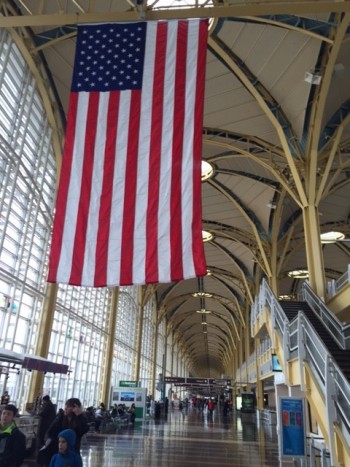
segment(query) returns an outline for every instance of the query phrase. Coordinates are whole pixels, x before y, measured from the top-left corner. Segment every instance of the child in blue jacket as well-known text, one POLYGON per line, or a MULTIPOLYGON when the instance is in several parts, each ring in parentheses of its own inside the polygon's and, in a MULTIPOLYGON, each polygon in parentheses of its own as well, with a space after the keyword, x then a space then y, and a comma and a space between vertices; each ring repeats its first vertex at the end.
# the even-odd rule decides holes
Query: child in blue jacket
POLYGON ((49 467, 83 467, 81 455, 74 451, 74 447, 76 442, 76 434, 72 429, 67 429, 60 432, 58 436, 58 445, 59 443, 58 453, 53 456, 49 465, 49 467))

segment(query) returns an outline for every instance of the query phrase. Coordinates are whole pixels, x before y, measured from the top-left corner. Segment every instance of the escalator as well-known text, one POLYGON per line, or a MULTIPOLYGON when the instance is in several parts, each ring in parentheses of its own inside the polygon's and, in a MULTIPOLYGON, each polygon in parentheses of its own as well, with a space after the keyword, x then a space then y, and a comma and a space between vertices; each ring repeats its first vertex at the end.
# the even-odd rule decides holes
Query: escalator
POLYGON ((285 384, 290 388, 295 387, 304 394, 308 402, 312 416, 324 438, 334 466, 350 466, 350 418, 349 414, 350 400, 350 325, 344 325, 327 307, 323 300, 316 296, 308 284, 304 283, 302 290, 302 301, 279 301, 265 280, 263 280, 259 293, 251 309, 251 332, 253 337, 264 336, 267 330, 271 340, 271 348, 277 354, 282 365, 285 378, 285 384))
POLYGON ((346 378, 350 382, 350 349, 342 349, 338 344, 329 331, 307 303, 302 301, 279 301, 280 304, 287 318, 291 323, 298 315, 299 311, 302 311, 311 324, 326 347, 336 362, 346 378))

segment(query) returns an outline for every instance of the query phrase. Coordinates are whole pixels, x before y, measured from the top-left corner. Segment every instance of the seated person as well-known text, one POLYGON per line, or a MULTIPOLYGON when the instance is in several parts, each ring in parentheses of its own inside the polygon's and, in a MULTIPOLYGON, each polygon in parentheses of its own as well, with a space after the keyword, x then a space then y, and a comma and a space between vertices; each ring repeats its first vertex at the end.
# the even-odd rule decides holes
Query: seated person
POLYGON ((113 419, 114 418, 118 416, 118 409, 117 404, 113 404, 115 405, 112 408, 111 406, 110 415, 113 419))
POLYGON ((127 412, 125 411, 125 407, 121 404, 119 404, 118 407, 118 416, 123 420, 127 419, 128 420, 129 420, 129 416, 127 412))
POLYGON ((134 403, 133 403, 128 410, 129 419, 129 423, 133 423, 135 422, 136 412, 136 408, 134 403))
POLYGON ((86 409, 85 414, 89 428, 92 429, 93 427, 96 431, 96 420, 94 408, 91 406, 86 409))
POLYGON ((22 465, 25 455, 26 445, 25 436, 17 427, 14 419, 17 413, 17 408, 11 404, 7 404, 2 410, 0 422, 0 467, 18 467, 22 465))

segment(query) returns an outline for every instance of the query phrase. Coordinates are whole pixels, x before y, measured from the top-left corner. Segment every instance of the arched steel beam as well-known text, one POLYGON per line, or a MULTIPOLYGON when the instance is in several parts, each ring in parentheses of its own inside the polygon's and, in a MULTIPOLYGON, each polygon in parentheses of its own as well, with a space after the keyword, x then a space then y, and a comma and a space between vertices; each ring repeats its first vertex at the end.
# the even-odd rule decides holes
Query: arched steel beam
POLYGON ((345 35, 349 26, 350 14, 347 13, 337 19, 338 27, 333 29, 334 39, 333 45, 322 48, 322 54, 319 59, 322 72, 322 79, 319 86, 312 86, 316 89, 311 109, 310 122, 310 128, 312 128, 307 137, 306 151, 307 159, 307 164, 308 184, 307 182, 309 204, 315 205, 317 187, 316 186, 318 157, 319 143, 321 138, 322 128, 322 120, 334 70, 345 35))
MULTIPOLYGON (((280 15, 275 15, 251 17, 232 18, 228 18, 227 21, 254 24, 264 24, 273 26, 298 32, 319 40, 331 43, 332 41, 329 37, 330 28, 334 27, 333 21, 328 21, 328 22, 310 18, 295 15, 284 14, 286 15, 280 15)), ((218 22, 224 22, 221 18, 218 22)))
MULTIPOLYGON (((297 187, 295 182, 289 175, 289 167, 285 158, 282 159, 276 151, 268 150, 258 153, 251 152, 250 148, 246 150, 237 146, 231 142, 231 133, 229 132, 215 134, 216 131, 211 130, 211 133, 218 138, 223 138, 220 140, 205 136, 202 141, 209 145, 229 149, 229 151, 212 156, 205 160, 214 164, 218 161, 221 160, 245 157, 255 162, 275 176, 277 180, 290 195, 295 202, 302 207, 302 204, 299 198, 297 187), (279 157, 278 161, 273 159, 279 157), (288 167, 288 171, 286 172, 286 167, 288 167), (262 157, 264 153, 266 157, 262 157), (225 136, 226 140, 223 139, 225 136)), ((301 173, 303 164, 296 162, 297 171, 298 169, 301 173)), ((249 139, 247 139, 247 144, 248 146, 249 139)), ((205 183, 209 183, 208 179, 205 183)))
MULTIPOLYGON (((159 10, 146 9, 144 13, 146 20, 184 19, 191 18, 223 18, 279 15, 302 15, 306 13, 311 16, 318 13, 341 12, 350 11, 350 4, 346 1, 338 2, 333 0, 315 1, 300 0, 275 2, 267 1, 218 5, 201 7, 165 9, 159 10)), ((42 2, 34 2, 31 15, 5 16, 9 13, 6 8, 2 9, 4 16, 0 16, 0 27, 37 26, 55 26, 82 23, 124 21, 136 21, 140 19, 140 12, 133 9, 126 11, 117 11, 95 12, 91 10, 84 14, 78 7, 74 13, 67 13, 62 9, 60 1, 55 3, 57 10, 54 14, 42 14, 42 2)), ((7 1, 5 5, 12 5, 7 1)))
POLYGON ((215 57, 229 70, 233 72, 247 90, 255 99, 274 127, 281 141, 281 145, 286 147, 291 156, 302 159, 302 153, 295 133, 291 124, 284 113, 279 104, 246 65, 216 34, 216 29, 211 35, 208 41, 208 48, 215 57))
POLYGON ((243 178, 247 178, 259 182, 272 188, 279 189, 280 185, 279 183, 274 180, 268 179, 264 177, 254 174, 246 172, 227 169, 214 168, 215 174, 222 174, 226 175, 239 176, 243 178))
POLYGON ((325 124, 319 140, 319 147, 318 145, 319 150, 323 148, 333 136, 339 126, 350 113, 350 99, 347 99, 336 111, 325 124))

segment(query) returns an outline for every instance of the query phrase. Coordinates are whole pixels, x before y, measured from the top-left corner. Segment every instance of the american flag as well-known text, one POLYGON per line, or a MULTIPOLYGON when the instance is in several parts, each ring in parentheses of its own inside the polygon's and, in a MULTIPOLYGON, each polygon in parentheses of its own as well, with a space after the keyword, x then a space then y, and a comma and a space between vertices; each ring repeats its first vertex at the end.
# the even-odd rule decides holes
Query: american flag
POLYGON ((205 275, 206 269, 201 232, 201 170, 202 126, 208 20, 179 21, 119 23, 79 26, 72 86, 68 111, 66 137, 54 223, 49 268, 48 281, 83 286, 111 286, 168 282, 205 275))

